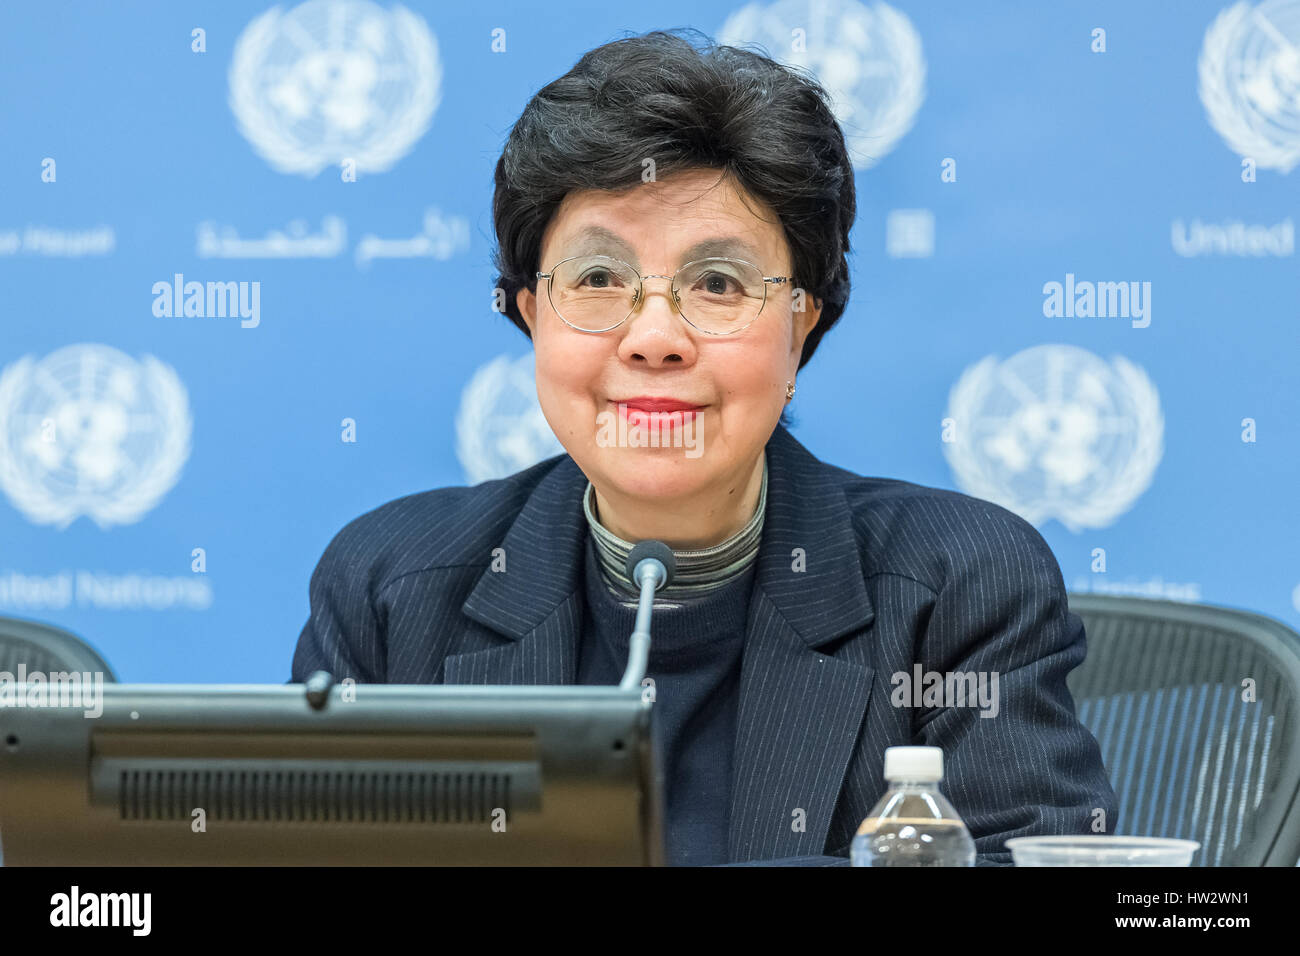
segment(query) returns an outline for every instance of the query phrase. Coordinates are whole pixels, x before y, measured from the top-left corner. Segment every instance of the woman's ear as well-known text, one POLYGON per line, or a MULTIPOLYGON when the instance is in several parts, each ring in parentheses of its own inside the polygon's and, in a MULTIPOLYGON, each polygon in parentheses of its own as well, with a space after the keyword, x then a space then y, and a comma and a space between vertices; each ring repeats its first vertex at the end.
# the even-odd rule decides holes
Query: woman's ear
POLYGON ((536 295, 525 286, 516 294, 516 305, 528 329, 530 337, 535 333, 536 313, 536 295))
POLYGON ((823 300, 809 296, 804 298, 805 306, 804 311, 794 311, 794 339, 795 351, 801 351, 804 341, 818 323, 824 304, 823 300), (811 308, 806 307, 808 303, 812 304, 811 308))

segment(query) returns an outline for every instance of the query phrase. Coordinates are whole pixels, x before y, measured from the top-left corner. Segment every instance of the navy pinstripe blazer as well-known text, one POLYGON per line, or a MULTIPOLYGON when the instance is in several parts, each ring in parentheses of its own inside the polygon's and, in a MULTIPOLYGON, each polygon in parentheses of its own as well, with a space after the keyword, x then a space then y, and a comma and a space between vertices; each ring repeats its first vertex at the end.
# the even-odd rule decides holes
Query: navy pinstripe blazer
MULTIPOLYGON (((743 652, 729 825, 730 860, 844 864, 856 829, 884 791, 883 754, 888 745, 939 745, 945 754, 944 790, 971 831, 982 865, 1008 864, 1004 841, 1011 836, 1090 832, 1096 810, 1105 810, 1106 832, 1115 832, 1118 806, 1093 735, 1078 721, 1065 677, 1086 656, 1083 622, 1069 611, 1061 573, 1047 543, 1029 523, 997 505, 957 493, 891 479, 863 477, 820 461, 779 424, 768 443, 768 499, 743 652), (998 672, 997 716, 983 717, 976 706, 918 706, 895 700, 900 674, 914 675, 918 663, 924 672, 998 672)), ((580 500, 587 479, 570 456, 560 454, 505 479, 419 493, 390 502, 348 523, 329 544, 310 581, 310 614, 293 657, 292 680, 301 681, 318 668, 361 682, 476 684, 574 684, 584 606, 583 550, 588 532, 580 500), (487 570, 497 547, 504 548, 507 573, 487 570)))

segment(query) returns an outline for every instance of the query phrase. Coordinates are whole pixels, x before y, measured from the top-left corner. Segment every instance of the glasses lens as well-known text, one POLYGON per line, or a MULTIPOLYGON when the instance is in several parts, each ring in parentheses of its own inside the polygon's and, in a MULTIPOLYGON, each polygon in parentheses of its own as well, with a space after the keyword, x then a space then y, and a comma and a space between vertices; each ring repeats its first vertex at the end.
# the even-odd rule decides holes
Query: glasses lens
POLYGON ((563 319, 574 327, 588 331, 601 331, 613 327, 626 318, 632 309, 639 281, 635 272, 625 263, 609 257, 592 255, 563 261, 554 268, 550 293, 552 306, 563 319))
POLYGON ((698 328, 709 333, 724 334, 745 327, 758 315, 765 298, 765 284, 761 273, 755 265, 733 259, 713 258, 690 263, 677 274, 676 287, 684 317, 698 328))

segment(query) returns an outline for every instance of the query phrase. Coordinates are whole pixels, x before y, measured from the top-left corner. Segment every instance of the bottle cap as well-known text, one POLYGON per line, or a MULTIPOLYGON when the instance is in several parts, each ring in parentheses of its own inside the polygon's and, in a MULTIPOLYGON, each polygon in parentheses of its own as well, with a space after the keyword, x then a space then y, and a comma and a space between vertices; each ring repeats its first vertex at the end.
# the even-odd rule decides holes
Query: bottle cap
POLYGON ((943 779, 943 753, 940 747, 926 746, 894 746, 885 749, 884 775, 887 780, 900 780, 939 781, 943 779))

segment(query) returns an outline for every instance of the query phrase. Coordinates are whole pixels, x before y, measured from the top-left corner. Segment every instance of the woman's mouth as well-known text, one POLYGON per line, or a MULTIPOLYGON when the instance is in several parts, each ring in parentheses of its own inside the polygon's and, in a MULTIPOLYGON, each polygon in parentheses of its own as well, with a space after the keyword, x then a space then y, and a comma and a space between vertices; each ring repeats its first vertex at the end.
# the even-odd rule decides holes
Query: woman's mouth
POLYGON ((659 429, 667 429, 678 428, 693 421, 705 406, 668 398, 634 398, 610 402, 617 406, 620 415, 632 425, 642 428, 659 429))

